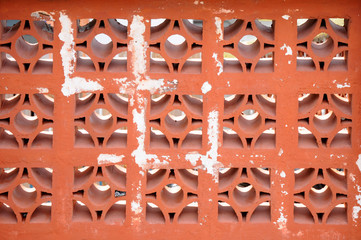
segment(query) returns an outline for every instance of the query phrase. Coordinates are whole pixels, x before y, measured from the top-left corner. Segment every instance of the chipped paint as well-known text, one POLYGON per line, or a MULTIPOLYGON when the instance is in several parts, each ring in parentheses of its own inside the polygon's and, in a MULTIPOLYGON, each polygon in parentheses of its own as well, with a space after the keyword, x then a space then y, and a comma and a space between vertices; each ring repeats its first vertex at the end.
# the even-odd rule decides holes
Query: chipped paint
POLYGON ((61 90, 64 96, 69 96, 73 94, 78 93, 85 91, 94 91, 103 90, 103 87, 97 82, 80 77, 70 77, 74 72, 74 65, 76 58, 75 56, 76 52, 74 49, 75 44, 74 41, 72 23, 70 19, 64 12, 60 12, 59 20, 61 24, 62 28, 58 36, 60 40, 64 42, 60 52, 64 74, 65 80, 61 90))
POLYGON ((153 94, 157 91, 159 91, 161 93, 165 92, 169 92, 177 89, 178 81, 179 80, 173 79, 175 80, 171 81, 164 82, 164 79, 149 79, 147 76, 146 80, 141 81, 138 86, 137 89, 140 90, 147 90, 152 94, 153 94))
POLYGON ((360 155, 359 153, 358 158, 356 162, 356 166, 357 165, 361 173, 361 153, 360 155))
POLYGON ((49 93, 49 89, 48 88, 44 88, 41 87, 37 88, 37 89, 39 93, 44 94, 49 93))
POLYGON ((146 28, 144 22, 144 17, 138 15, 134 15, 132 23, 130 26, 130 30, 129 37, 131 38, 128 49, 131 53, 131 59, 133 74, 135 77, 137 82, 141 81, 141 76, 145 74, 146 70, 146 55, 148 47, 148 43, 145 41, 144 34, 146 28))
POLYGON ((208 143, 210 146, 210 150, 205 154, 207 155, 202 155, 196 152, 188 153, 185 158, 188 162, 189 161, 194 167, 198 161, 201 161, 201 167, 206 170, 207 173, 212 175, 215 182, 218 182, 218 173, 217 168, 223 166, 223 164, 217 161, 218 155, 218 147, 219 141, 218 137, 219 133, 219 112, 215 110, 210 112, 208 118, 208 128, 207 132, 208 136, 208 143))
POLYGON ((103 88, 98 82, 90 80, 86 80, 85 78, 79 77, 75 77, 71 78, 65 79, 64 85, 63 83, 61 92, 62 90, 63 95, 68 97, 68 96, 86 91, 98 91, 103 90, 103 88))
POLYGON ((137 214, 141 213, 142 209, 142 207, 141 207, 139 202, 133 201, 131 203, 131 210, 137 214))
POLYGON ((199 4, 203 5, 204 3, 204 1, 200 1, 196 0, 194 1, 194 5, 198 5, 199 4))
MULTIPOLYGON (((221 8, 213 13, 218 14, 223 14, 234 13, 234 10, 232 9, 227 9, 221 8)), ((243 12, 245 10, 239 10, 239 11, 243 12)))
POLYGON ((280 156, 282 156, 283 153, 283 149, 281 147, 278 154, 280 156))
POLYGON ((339 89, 344 88, 350 88, 350 86, 351 88, 350 83, 345 83, 343 84, 337 84, 337 88, 339 89))
POLYGON ((216 33, 218 36, 217 42, 220 41, 224 40, 223 39, 222 21, 221 18, 217 17, 215 17, 216 33))
POLYGON ((285 43, 280 49, 282 50, 286 50, 285 56, 286 55, 292 55, 293 54, 292 49, 291 47, 286 45, 285 43))
POLYGON ((289 59, 288 64, 291 64, 293 62, 290 60, 289 59))
POLYGON ((286 176, 286 174, 283 170, 280 174, 280 177, 285 178, 286 176))
POLYGON ((121 162, 124 157, 124 155, 119 155, 119 156, 115 154, 99 154, 98 159, 97 157, 98 163, 98 165, 109 164, 113 164, 121 162))
MULTIPOLYGON (((361 210, 361 188, 356 182, 355 174, 351 173, 350 172, 349 178, 350 176, 351 181, 355 184, 354 187, 358 194, 355 195, 356 204, 358 205, 353 206, 352 211, 352 218, 355 226, 357 226, 358 220, 360 216, 359 215, 359 214, 361 210)), ((361 153, 359 156, 359 160, 360 158, 361 153)))
MULTIPOLYGON (((283 206, 282 206, 279 209, 280 216, 277 220, 278 229, 282 231, 283 233, 287 233, 288 232, 287 227, 287 215, 282 212, 285 210, 283 206)), ((282 205, 285 204, 282 201, 282 205)))
POLYGON ((201 88, 203 94, 205 94, 209 92, 212 88, 211 84, 207 83, 209 82, 208 81, 204 82, 204 83, 201 88))
POLYGON ((218 60, 218 55, 217 53, 213 53, 212 57, 213 57, 216 63, 216 68, 217 66, 219 70, 218 71, 217 75, 219 76, 223 71, 223 67, 222 63, 218 60))
POLYGON ((288 15, 283 15, 282 18, 286 20, 289 20, 290 16, 288 15))

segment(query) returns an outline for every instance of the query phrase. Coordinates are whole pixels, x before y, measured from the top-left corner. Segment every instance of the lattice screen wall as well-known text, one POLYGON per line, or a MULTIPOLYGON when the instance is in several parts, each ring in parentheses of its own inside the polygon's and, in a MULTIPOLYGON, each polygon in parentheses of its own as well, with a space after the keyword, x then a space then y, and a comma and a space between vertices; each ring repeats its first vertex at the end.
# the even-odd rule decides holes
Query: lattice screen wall
POLYGON ((245 239, 361 239, 361 130, 360 79, 361 33, 361 3, 357 1, 207 1, 39 1, 1 1, 0 12, 0 239, 245 239))

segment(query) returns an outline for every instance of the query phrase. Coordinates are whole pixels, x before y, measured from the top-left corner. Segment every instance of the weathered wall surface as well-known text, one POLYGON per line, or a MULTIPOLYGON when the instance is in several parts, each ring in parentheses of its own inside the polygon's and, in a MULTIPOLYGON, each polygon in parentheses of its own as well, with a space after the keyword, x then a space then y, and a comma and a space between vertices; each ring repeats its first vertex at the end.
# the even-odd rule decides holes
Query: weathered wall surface
POLYGON ((361 3, 357 1, 280 1, 81 1, 0 1, 0 199, 0 239, 273 239, 361 239, 361 78, 360 74, 361 36, 361 3))

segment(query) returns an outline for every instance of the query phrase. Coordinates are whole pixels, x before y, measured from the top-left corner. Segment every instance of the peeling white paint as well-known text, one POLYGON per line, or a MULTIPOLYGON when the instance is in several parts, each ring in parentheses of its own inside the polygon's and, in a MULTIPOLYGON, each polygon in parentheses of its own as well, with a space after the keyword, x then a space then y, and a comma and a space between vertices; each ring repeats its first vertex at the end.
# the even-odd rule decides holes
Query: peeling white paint
POLYGON ((196 5, 200 4, 203 5, 204 3, 204 1, 201 1, 195 0, 194 3, 196 5))
MULTIPOLYGON (((280 216, 277 220, 278 225, 278 229, 281 230, 286 229, 287 220, 286 216, 287 218, 287 216, 283 214, 284 208, 282 205, 279 210, 280 214, 280 216)), ((283 206, 283 203, 282 204, 283 206)))
POLYGON ((131 210, 137 214, 138 214, 142 211, 142 207, 141 207, 139 202, 132 201, 131 204, 131 210))
POLYGON ((98 165, 109 164, 113 164, 121 162, 124 157, 124 155, 119 155, 119 156, 115 154, 100 154, 97 159, 98 161, 98 165))
POLYGON ((103 88, 98 82, 90 80, 86 80, 85 78, 79 77, 75 77, 71 78, 66 78, 61 90, 64 96, 68 96, 86 91, 98 91, 103 90, 103 88))
POLYGON ((291 64, 293 62, 290 60, 289 59, 288 64, 291 64))
POLYGON ((131 58, 132 67, 134 76, 135 76, 137 82, 139 82, 142 75, 144 75, 146 71, 146 56, 148 45, 144 38, 145 29, 146 29, 145 25, 143 21, 144 19, 143 17, 138 15, 134 15, 133 18, 132 24, 130 26, 130 30, 129 37, 132 39, 129 41, 129 45, 128 49, 131 53, 132 52, 131 58))
POLYGON ((44 88, 41 87, 37 88, 37 89, 39 93, 44 94, 49 93, 49 89, 48 88, 44 88))
MULTIPOLYGON (((234 10, 232 9, 227 9, 221 8, 213 13, 218 14, 223 14, 234 13, 234 10)), ((239 10, 239 11, 243 12, 245 10, 239 10)))
MULTIPOLYGON (((358 205, 353 206, 352 211, 352 217, 353 221, 355 224, 356 227, 357 225, 357 223, 360 216, 359 215, 359 214, 361 210, 361 188, 356 182, 355 174, 350 173, 350 178, 353 183, 355 183, 354 187, 355 189, 359 194, 357 194, 355 195, 356 203, 358 205)), ((359 157, 360 159, 360 154, 359 157)))
POLYGON ((283 149, 281 147, 278 154, 280 156, 282 156, 283 153, 283 149))
POLYGON ((171 81, 164 82, 164 79, 149 79, 147 76, 146 80, 141 81, 138 86, 137 89, 140 90, 147 90, 152 94, 153 94, 157 91, 160 91, 160 93, 173 91, 174 90, 176 89, 178 84, 178 80, 174 79, 174 80, 170 82, 171 81))
POLYGON ((223 71, 223 67, 222 63, 218 60, 218 55, 217 53, 213 53, 212 57, 213 57, 216 63, 216 68, 217 66, 219 70, 218 71, 217 75, 219 76, 223 71))
POLYGON ((290 16, 288 15, 283 15, 282 18, 286 20, 289 20, 290 16))
POLYGON ((286 55, 292 55, 293 54, 292 49, 291 47, 286 45, 285 43, 280 49, 282 50, 286 50, 285 56, 286 55))
POLYGON ((205 94, 209 92, 212 88, 211 84, 207 83, 209 82, 208 81, 204 82, 204 83, 201 88, 203 94, 205 94))
POLYGON ((360 155, 359 153, 358 158, 356 162, 356 166, 357 165, 361 173, 361 153, 360 155))
POLYGON ((198 160, 202 162, 202 166, 207 172, 207 173, 212 175, 215 182, 218 182, 218 176, 216 168, 224 165, 217 161, 218 155, 218 147, 219 141, 218 137, 219 131, 219 111, 214 110, 209 113, 208 120, 208 124, 209 126, 207 131, 208 137, 208 143, 210 146, 210 150, 205 154, 207 155, 202 155, 196 152, 188 153, 185 158, 186 160, 191 162, 193 167, 198 160))
POLYGON ((345 83, 343 84, 337 84, 337 88, 341 89, 342 88, 347 88, 351 87, 350 84, 351 83, 345 83))
POLYGON ((215 17, 216 33, 218 36, 217 42, 220 41, 224 40, 223 39, 222 21, 221 18, 217 17, 215 17))
POLYGON ((286 174, 283 170, 280 174, 280 177, 285 178, 286 176, 286 174))
POLYGON ((82 92, 83 91, 93 91, 102 90, 103 88, 99 83, 91 80, 87 81, 85 78, 79 77, 70 77, 74 72, 74 64, 76 60, 75 56, 76 52, 74 49, 75 44, 74 41, 72 23, 70 19, 64 12, 60 12, 59 20, 61 24, 62 28, 58 36, 60 40, 64 42, 60 52, 64 74, 65 80, 61 90, 64 96, 69 96, 73 94, 82 92))

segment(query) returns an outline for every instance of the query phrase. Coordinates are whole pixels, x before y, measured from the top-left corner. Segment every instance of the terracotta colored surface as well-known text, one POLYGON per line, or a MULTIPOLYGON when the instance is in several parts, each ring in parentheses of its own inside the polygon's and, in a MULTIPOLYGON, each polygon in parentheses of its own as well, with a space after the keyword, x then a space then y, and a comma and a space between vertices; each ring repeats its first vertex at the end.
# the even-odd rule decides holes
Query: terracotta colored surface
POLYGON ((0 6, 1 34, 0 49, 0 239, 280 239, 361 239, 361 118, 360 91, 361 3, 357 1, 231 1, 1 1, 0 6), (106 34, 112 41, 103 45, 94 37, 99 34, 106 34), (169 36, 182 35, 185 41, 179 45, 171 43, 169 36), (253 44, 239 42, 246 34, 258 38, 253 44), (157 27, 151 19, 167 19, 157 27), (224 27, 224 21, 236 19, 230 27, 224 27), (38 44, 26 43, 32 39, 25 35, 33 36, 38 44), (4 20, 20 20, 15 25, 4 20), (298 19, 310 19, 302 25, 298 19), (40 59, 44 55, 53 61, 40 59), (325 43, 319 44, 326 35, 325 43))

